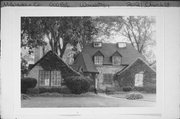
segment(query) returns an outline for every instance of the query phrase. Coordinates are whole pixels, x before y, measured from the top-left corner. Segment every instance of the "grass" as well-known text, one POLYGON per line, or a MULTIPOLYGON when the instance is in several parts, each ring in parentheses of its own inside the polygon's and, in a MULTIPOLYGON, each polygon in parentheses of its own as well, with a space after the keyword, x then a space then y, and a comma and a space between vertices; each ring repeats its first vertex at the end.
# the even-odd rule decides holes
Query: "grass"
POLYGON ((62 97, 31 97, 31 99, 29 100, 22 100, 21 102, 21 106, 24 107, 148 107, 155 106, 155 102, 141 101, 132 100, 128 100, 123 98, 118 98, 110 96, 103 94, 97 94, 99 95, 93 94, 89 94, 85 96, 76 96, 76 97, 71 95, 69 98, 68 96, 62 97))

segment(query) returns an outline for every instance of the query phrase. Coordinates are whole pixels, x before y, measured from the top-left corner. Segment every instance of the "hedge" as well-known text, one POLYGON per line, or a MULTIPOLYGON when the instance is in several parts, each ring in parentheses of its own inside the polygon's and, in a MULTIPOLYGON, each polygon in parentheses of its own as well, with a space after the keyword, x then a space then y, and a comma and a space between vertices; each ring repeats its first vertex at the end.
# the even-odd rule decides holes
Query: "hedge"
POLYGON ((27 93, 27 90, 30 88, 34 88, 36 86, 37 82, 38 81, 34 78, 27 77, 23 78, 21 80, 21 93, 27 93))

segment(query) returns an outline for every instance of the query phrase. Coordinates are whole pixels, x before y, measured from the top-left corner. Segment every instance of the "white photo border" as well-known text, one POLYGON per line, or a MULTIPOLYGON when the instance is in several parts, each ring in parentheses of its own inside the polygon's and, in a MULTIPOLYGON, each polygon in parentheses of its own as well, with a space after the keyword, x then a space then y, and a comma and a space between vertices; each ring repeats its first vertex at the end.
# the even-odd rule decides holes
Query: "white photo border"
POLYGON ((164 40, 164 12, 162 8, 149 8, 129 7, 125 7, 95 8, 64 8, 34 7, 28 7, 24 8, 16 7, 8 7, 2 9, 2 18, 1 22, 2 26, 2 67, 6 67, 2 71, 2 116, 6 117, 11 115, 14 119, 15 116, 16 118, 34 116, 38 118, 41 117, 45 118, 52 117, 64 117, 68 118, 68 116, 85 116, 91 117, 104 115, 106 117, 112 115, 117 116, 124 115, 128 115, 151 114, 161 116, 164 111, 165 88, 164 87, 165 76, 164 69, 164 56, 165 58, 164 51, 165 47, 164 40), (112 107, 103 108, 99 107, 89 108, 63 108, 21 108, 20 82, 20 54, 21 50, 20 48, 21 30, 20 32, 21 26, 21 17, 27 17, 35 16, 40 17, 53 16, 155 16, 156 20, 156 28, 157 54, 156 58, 157 62, 157 96, 156 107, 112 107), (9 72, 13 72, 10 75, 9 72))

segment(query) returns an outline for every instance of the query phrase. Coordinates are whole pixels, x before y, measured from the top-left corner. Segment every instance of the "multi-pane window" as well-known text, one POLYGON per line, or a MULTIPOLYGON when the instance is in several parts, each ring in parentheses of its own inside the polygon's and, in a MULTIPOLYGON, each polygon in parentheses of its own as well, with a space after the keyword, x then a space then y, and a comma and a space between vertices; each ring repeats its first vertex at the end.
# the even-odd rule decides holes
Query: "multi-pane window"
POLYGON ((103 56, 95 56, 94 59, 94 63, 97 65, 102 65, 103 63, 103 56))
POLYGON ((138 87, 143 87, 143 73, 139 72, 141 73, 136 74, 135 77, 135 86, 138 87))
POLYGON ((61 76, 61 72, 59 71, 50 71, 40 70, 39 72, 40 86, 60 86, 61 84, 62 79, 61 76))
POLYGON ((114 56, 113 55, 112 60, 113 65, 120 65, 121 63, 121 57, 119 56, 114 56))
POLYGON ((113 74, 107 73, 108 74, 103 74, 103 83, 106 84, 112 84, 113 82, 113 74))

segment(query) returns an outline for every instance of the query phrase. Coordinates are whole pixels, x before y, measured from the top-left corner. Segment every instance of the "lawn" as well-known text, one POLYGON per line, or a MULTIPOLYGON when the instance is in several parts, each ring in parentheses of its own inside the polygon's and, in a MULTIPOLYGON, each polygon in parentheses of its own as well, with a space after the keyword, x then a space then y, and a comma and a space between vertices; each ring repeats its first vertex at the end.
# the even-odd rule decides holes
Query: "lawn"
POLYGON ((124 98, 120 98, 113 96, 102 94, 98 94, 98 95, 91 93, 85 96, 70 96, 60 97, 62 96, 56 97, 31 97, 31 99, 27 100, 23 100, 21 101, 22 105, 20 106, 25 107, 148 107, 155 106, 156 103, 155 102, 140 100, 128 100, 124 98))

